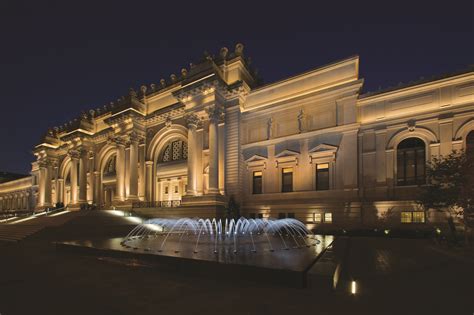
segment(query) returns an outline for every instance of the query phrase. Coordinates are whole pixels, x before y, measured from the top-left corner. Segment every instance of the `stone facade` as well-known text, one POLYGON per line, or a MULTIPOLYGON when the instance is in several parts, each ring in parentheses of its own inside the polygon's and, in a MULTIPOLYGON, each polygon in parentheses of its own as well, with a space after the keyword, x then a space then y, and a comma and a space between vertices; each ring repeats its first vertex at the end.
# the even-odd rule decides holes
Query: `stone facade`
MULTIPOLYGON (((48 131, 43 140, 34 150, 37 159, 33 164, 30 188, 37 210, 61 202, 75 210, 83 204, 93 204, 101 208, 122 207, 167 216, 223 216, 228 199, 232 196, 240 206, 242 215, 254 217, 295 217, 309 224, 339 226, 360 225, 371 226, 384 219, 395 224, 403 222, 432 222, 437 220, 435 213, 419 214, 414 200, 424 177, 422 161, 467 147, 474 130, 474 70, 470 70, 446 77, 370 94, 359 95, 364 82, 359 77, 359 58, 355 56, 272 84, 261 85, 243 53, 243 46, 238 44, 232 54, 224 47, 218 56, 206 56, 202 61, 159 83, 141 87, 139 92, 132 89, 128 94, 105 106, 83 113, 79 118, 48 131)), ((0 199, 5 190, 0 184, 0 199)))

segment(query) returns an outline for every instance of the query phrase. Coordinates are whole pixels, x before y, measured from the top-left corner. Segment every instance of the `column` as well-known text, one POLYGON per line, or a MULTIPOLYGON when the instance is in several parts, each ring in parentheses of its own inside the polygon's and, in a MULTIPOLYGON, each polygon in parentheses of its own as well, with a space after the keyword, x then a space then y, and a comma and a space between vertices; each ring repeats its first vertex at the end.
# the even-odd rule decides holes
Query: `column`
POLYGON ((129 152, 130 150, 129 165, 129 189, 128 200, 138 200, 138 148, 139 138, 134 132, 130 136, 130 147, 129 152))
POLYGON ((88 158, 87 151, 83 150, 82 149, 80 153, 79 174, 79 198, 78 202, 82 204, 83 203, 87 203, 87 172, 88 158))
POLYGON ((45 199, 45 185, 46 165, 43 161, 39 161, 38 163, 39 167, 38 189, 38 207, 42 207, 44 205, 45 199))
POLYGON ((187 190, 186 194, 190 196, 195 196, 197 191, 197 170, 196 163, 197 145, 196 147, 197 141, 196 131, 199 121, 198 115, 193 114, 189 114, 186 118, 188 129, 188 150, 187 165, 188 169, 187 174, 187 190))
POLYGON ((120 139, 116 139, 115 141, 117 149, 116 170, 116 193, 113 200, 121 201, 125 201, 125 143, 120 139))
POLYGON ((138 179, 139 177, 138 192, 138 196, 141 201, 145 200, 145 184, 146 180, 145 175, 145 145, 143 142, 139 144, 139 172, 138 179))
POLYGON ((87 192, 87 200, 92 202, 93 205, 95 202, 94 196, 95 188, 94 165, 94 156, 95 156, 93 151, 89 151, 88 154, 88 178, 89 188, 87 192))
POLYGON ((54 173, 55 191, 55 197, 54 204, 52 205, 56 206, 56 205, 59 201, 59 169, 58 165, 55 165, 54 168, 54 173))
POLYGON ((152 202, 153 200, 153 193, 152 195, 153 187, 153 161, 146 161, 146 201, 148 202, 152 202))
POLYGON ((57 192, 58 199, 57 197, 58 202, 64 203, 64 179, 60 178, 58 180, 58 185, 56 189, 57 190, 56 194, 57 192))
POLYGON ((45 170, 45 181, 44 198, 44 202, 43 206, 48 207, 52 205, 51 200, 52 202, 52 167, 51 162, 47 162, 47 164, 45 170))
POLYGON ((93 194, 93 204, 99 206, 101 205, 100 190, 101 185, 100 180, 100 172, 98 171, 94 171, 93 174, 94 187, 93 194))
POLYGON ((218 129, 218 125, 220 117, 222 113, 220 107, 216 106, 212 106, 207 110, 209 117, 209 191, 208 189, 209 194, 219 194, 219 148, 218 129))
POLYGON ((71 159, 70 178, 70 196, 71 194, 70 204, 75 205, 78 203, 78 195, 77 182, 77 178, 78 174, 77 174, 79 159, 79 153, 76 151, 71 151, 70 154, 71 159))

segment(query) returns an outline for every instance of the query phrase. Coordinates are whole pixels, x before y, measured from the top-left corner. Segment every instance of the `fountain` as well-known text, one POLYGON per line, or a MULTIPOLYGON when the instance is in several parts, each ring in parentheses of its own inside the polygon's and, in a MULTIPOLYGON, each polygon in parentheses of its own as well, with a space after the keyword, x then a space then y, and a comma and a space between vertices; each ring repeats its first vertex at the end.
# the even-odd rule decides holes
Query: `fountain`
POLYGON ((273 252, 277 250, 286 250, 314 246, 320 242, 306 227, 303 223, 295 219, 289 218, 276 220, 266 219, 247 219, 243 217, 239 219, 224 219, 180 218, 172 219, 158 218, 148 220, 137 226, 122 240, 121 245, 126 248, 139 249, 151 252, 155 251, 160 253, 166 251, 173 251, 177 253, 184 251, 191 251, 195 254, 202 251, 218 254, 222 252, 231 252, 235 254, 242 252, 273 252))
POLYGON ((313 267, 318 265, 318 260, 332 244, 334 238, 329 235, 315 235, 306 228, 305 224, 293 218, 277 219, 262 219, 244 218, 234 219, 172 218, 157 218, 138 222, 126 236, 108 238, 86 239, 56 243, 58 250, 85 253, 102 257, 113 257, 119 259, 138 261, 165 271, 177 271, 182 274, 205 275, 219 280, 223 278, 239 280, 262 281, 300 287, 306 286, 307 275, 313 267))

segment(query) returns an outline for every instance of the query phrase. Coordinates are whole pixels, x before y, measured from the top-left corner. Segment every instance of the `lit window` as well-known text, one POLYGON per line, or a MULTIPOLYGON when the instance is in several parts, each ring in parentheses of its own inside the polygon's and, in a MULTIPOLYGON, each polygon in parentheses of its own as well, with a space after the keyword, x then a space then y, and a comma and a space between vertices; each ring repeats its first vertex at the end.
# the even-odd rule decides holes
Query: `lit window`
POLYGON ((282 192, 292 192, 293 190, 293 168, 283 168, 282 171, 282 192))
POLYGON ((313 213, 313 222, 318 223, 319 223, 323 220, 322 219, 321 213, 313 213))
POLYGON ((401 141, 397 148, 397 185, 401 186, 408 185, 417 185, 425 183, 425 144, 420 138, 409 138, 401 141))
POLYGON ((317 164, 316 171, 316 190, 328 190, 329 188, 329 166, 328 162, 323 164, 317 164))
POLYGON ((413 217, 413 223, 424 223, 425 221, 425 213, 422 211, 417 211, 412 213, 413 217))
POLYGON ((401 212, 401 223, 411 223, 412 221, 412 212, 401 212))
POLYGON ((253 194, 262 194, 262 171, 256 171, 254 172, 253 173, 253 194))
POLYGON ((170 142, 163 150, 161 154, 160 162, 169 162, 173 161, 186 160, 187 158, 188 151, 186 142, 179 140, 171 142, 170 142))
POLYGON ((470 131, 466 138, 466 154, 469 156, 473 156, 474 158, 474 131, 470 131))
POLYGON ((324 216, 324 222, 327 223, 332 223, 332 213, 325 213, 324 216))

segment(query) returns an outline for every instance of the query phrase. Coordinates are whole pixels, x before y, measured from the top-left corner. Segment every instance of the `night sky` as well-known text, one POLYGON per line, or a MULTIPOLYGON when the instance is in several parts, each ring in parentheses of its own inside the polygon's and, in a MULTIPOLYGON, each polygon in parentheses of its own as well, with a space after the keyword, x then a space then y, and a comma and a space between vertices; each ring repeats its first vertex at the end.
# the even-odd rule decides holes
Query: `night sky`
POLYGON ((430 76, 464 69, 474 62, 474 10, 472 1, 433 1, 421 2, 379 1, 369 4, 362 1, 351 1, 352 5, 337 1, 331 1, 332 5, 317 1, 268 2, 268 6, 259 6, 256 0, 250 3, 235 0, 215 2, 194 1, 192 6, 183 1, 149 1, 105 2, 89 6, 80 1, 74 6, 71 1, 12 1, 0 0, 0 90, 1 94, 0 171, 28 173, 34 158, 31 151, 48 128, 61 124, 79 115, 81 111, 101 106, 126 94, 129 88, 158 82, 201 58, 205 50, 216 55, 223 45, 232 50, 238 41, 245 45, 245 55, 250 57, 266 84, 356 54, 360 56, 360 76, 365 79, 364 91, 371 91, 430 76), (317 3, 311 6, 304 3, 317 3))

